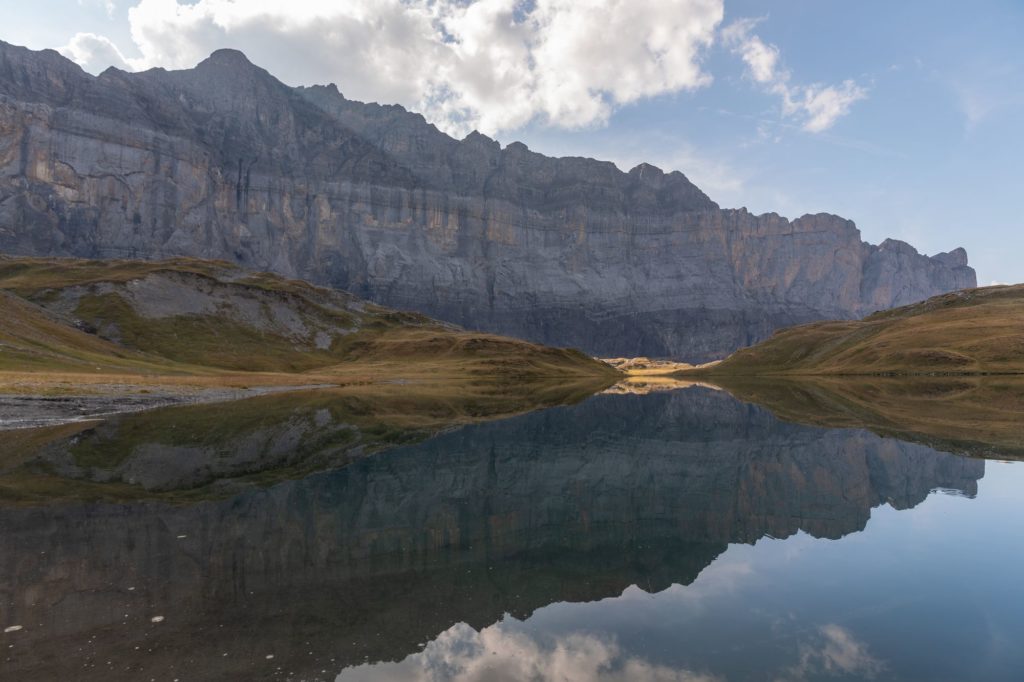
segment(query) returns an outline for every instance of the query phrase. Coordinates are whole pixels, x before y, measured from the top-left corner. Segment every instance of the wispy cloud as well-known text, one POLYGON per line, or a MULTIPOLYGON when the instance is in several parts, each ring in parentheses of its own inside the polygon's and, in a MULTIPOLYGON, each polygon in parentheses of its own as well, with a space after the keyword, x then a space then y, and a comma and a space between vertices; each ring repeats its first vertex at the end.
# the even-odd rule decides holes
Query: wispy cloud
POLYGON ((1024 66, 1018 63, 1006 63, 990 58, 977 58, 970 63, 962 65, 953 75, 938 74, 939 79, 947 82, 964 117, 965 131, 970 133, 994 116, 1013 111, 1017 113, 1024 109, 1024 94, 1019 88, 1007 87, 1007 83, 1018 83, 1024 75, 1024 66))
POLYGON ((61 48, 61 52, 77 63, 84 69, 91 72, 97 72, 111 66, 124 70, 131 70, 128 60, 114 43, 106 37, 92 33, 80 32, 73 37, 68 44, 61 48))
POLYGON ((779 48, 764 41, 753 32, 760 19, 740 19, 721 30, 723 42, 746 63, 748 76, 767 91, 780 97, 783 116, 798 118, 803 129, 809 132, 818 133, 829 129, 842 117, 848 114, 854 103, 867 97, 867 90, 852 80, 845 80, 837 85, 797 85, 793 83, 790 71, 783 66, 779 48))
POLYGON ((885 669, 885 665, 871 654, 865 644, 859 640, 847 629, 835 624, 830 624, 819 628, 817 633, 799 646, 799 659, 796 665, 789 668, 776 678, 775 682, 801 682, 808 679, 816 679, 824 675, 834 676, 845 675, 864 680, 874 679, 885 669))

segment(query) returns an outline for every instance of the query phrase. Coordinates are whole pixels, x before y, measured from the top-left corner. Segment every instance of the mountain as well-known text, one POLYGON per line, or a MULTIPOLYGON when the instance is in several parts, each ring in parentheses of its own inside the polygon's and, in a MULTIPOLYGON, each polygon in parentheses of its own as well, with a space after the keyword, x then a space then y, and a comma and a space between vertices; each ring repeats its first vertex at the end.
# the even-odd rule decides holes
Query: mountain
POLYGON ((391 310, 360 300, 350 294, 267 273, 253 272, 225 262, 185 258, 163 261, 44 259, 0 257, 0 312, 6 323, 0 334, 0 370, 60 375, 67 372, 109 374, 218 376, 227 373, 280 373, 292 384, 344 381, 370 383, 383 377, 424 382, 477 380, 506 385, 556 376, 559 380, 595 378, 598 389, 615 379, 616 370, 575 350, 552 348, 514 339, 463 330, 418 314, 391 310))
POLYGON ((795 220, 721 208, 679 172, 666 173, 645 163, 623 174, 613 164, 585 158, 547 158, 516 142, 504 147, 477 132, 457 141, 404 108, 348 101, 332 86, 291 89, 232 49, 218 51, 191 70, 126 73, 113 68, 94 78, 54 51, 35 52, 0 42, 0 251, 21 255, 154 258, 181 256, 217 258, 341 288, 381 304, 418 311, 461 325, 610 356, 670 356, 693 361, 713 359, 768 337, 776 328, 819 319, 847 319, 977 284, 963 248, 928 258, 901 241, 866 244, 852 222, 830 214, 807 215, 795 220))
POLYGON ((1024 285, 976 288, 937 296, 916 304, 876 313, 859 321, 818 322, 782 330, 763 343, 737 352, 713 367, 700 371, 716 375, 763 375, 772 374, 829 375, 931 375, 1024 374, 1024 285))

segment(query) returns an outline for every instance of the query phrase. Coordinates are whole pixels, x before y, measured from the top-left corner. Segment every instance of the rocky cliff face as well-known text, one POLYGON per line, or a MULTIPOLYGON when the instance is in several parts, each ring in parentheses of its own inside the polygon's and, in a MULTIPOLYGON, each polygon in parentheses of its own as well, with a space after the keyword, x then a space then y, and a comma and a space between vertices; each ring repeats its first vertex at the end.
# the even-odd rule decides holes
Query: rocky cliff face
POLYGON ((594 354, 668 356, 705 361, 762 339, 781 326, 823 318, 849 318, 976 283, 963 249, 928 258, 903 242, 864 243, 852 222, 826 213, 794 219, 721 209, 679 172, 667 173, 645 164, 623 174, 613 164, 590 159, 545 157, 516 142, 505 147, 477 133, 456 141, 401 107, 349 102, 333 86, 292 89, 232 50, 219 51, 190 71, 126 73, 111 68, 95 79, 53 51, 35 52, 0 43, 0 251, 19 254, 149 258, 179 255, 215 257, 343 288, 386 305, 413 309, 472 328, 500 332, 552 344, 578 346, 594 354))

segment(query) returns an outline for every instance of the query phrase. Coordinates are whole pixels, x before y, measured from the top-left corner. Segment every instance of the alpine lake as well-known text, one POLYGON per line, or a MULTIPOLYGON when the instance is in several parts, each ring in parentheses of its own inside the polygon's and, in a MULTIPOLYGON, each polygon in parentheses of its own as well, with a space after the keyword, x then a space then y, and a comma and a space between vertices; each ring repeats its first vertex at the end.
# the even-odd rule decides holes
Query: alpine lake
MULTIPOLYGON (((697 384, 664 391, 612 390, 504 418, 456 419, 434 412, 418 415, 401 404, 310 390, 213 405, 174 407, 56 426, 0 432, 0 677, 4 680, 334 680, 345 682, 421 680, 638 680, 642 681, 1023 680, 1024 672, 1024 416, 992 435, 983 420, 925 426, 910 419, 879 421, 811 391, 790 390, 775 402, 758 392, 697 384)), ((979 382, 928 399, 990 389, 979 382)))

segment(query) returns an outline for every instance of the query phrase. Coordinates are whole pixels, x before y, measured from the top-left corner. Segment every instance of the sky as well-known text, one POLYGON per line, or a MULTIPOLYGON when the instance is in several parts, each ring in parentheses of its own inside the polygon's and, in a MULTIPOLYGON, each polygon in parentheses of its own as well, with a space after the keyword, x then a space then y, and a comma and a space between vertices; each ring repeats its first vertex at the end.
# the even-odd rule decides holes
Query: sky
POLYGON ((1024 134, 1024 1, 980 0, 960 3, 907 0, 407 0, 4 0, 0 39, 35 49, 56 48, 94 74, 112 65, 128 70, 191 67, 217 48, 234 47, 291 86, 334 82, 349 99, 403 104, 458 138, 476 128, 505 144, 520 140, 539 153, 611 159, 625 171, 642 161, 685 174, 721 205, 794 217, 827 211, 854 220, 867 241, 901 238, 928 255, 965 246, 981 284, 1024 282, 1024 134))

